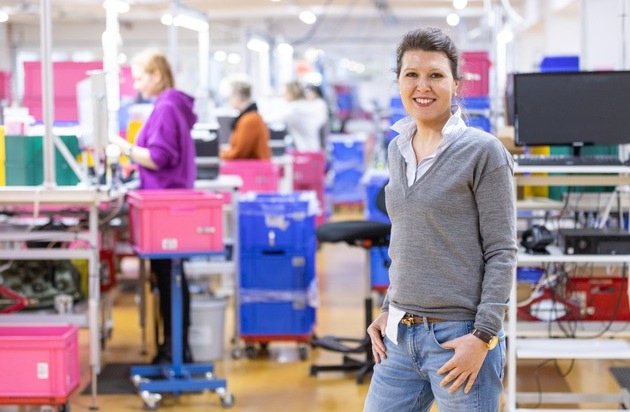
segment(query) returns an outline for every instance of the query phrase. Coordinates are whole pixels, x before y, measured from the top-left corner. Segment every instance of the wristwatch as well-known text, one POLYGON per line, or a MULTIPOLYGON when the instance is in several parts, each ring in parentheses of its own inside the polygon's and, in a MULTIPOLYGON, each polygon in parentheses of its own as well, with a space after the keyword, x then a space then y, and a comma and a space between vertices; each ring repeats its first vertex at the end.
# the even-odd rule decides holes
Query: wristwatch
POLYGON ((494 349, 497 345, 499 340, 497 336, 475 328, 471 333, 474 336, 481 340, 487 345, 488 349, 489 350, 490 350, 494 349))
POLYGON ((131 158, 134 146, 135 145, 131 145, 124 151, 124 155, 128 157, 131 161, 132 160, 131 158))

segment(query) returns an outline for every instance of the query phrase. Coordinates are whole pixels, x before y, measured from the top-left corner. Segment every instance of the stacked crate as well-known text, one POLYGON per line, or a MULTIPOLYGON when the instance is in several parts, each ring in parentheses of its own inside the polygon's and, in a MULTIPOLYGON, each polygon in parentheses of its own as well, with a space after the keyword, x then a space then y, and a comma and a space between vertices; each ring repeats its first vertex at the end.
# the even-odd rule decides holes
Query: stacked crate
POLYGON ((239 288, 237 296, 239 317, 238 328, 240 338, 246 342, 266 343, 279 340, 305 342, 310 341, 315 321, 315 310, 317 291, 315 280, 315 255, 316 249, 315 216, 319 210, 315 192, 297 192, 288 194, 258 193, 247 193, 239 198, 239 288))
POLYGON ((316 217, 316 225, 318 226, 326 220, 325 206, 325 178, 326 160, 323 152, 319 151, 315 152, 290 152, 293 159, 293 187, 294 191, 312 191, 316 192, 321 211, 316 217))
MULTIPOLYGON (((36 186, 42 184, 44 176, 43 169, 43 136, 21 136, 5 135, 4 140, 5 161, 4 159, 6 186, 36 186)), ((57 185, 62 186, 71 186, 75 185, 80 181, 66 160, 61 154, 57 148, 55 148, 55 172, 57 185)), ((77 137, 68 135, 69 136, 59 136, 71 154, 76 158, 80 153, 79 143, 77 137)))
POLYGON ((465 119, 467 124, 472 127, 476 127, 488 132, 491 132, 491 123, 489 117, 490 108, 489 89, 489 83, 491 63, 488 52, 482 51, 471 51, 462 53, 463 67, 464 77, 460 92, 463 97, 462 101, 462 105, 467 115, 465 119))
POLYGON ((364 200, 360 182, 365 170, 365 137, 357 134, 334 134, 329 137, 331 166, 327 178, 330 189, 330 194, 333 204, 350 203, 360 203, 364 200))

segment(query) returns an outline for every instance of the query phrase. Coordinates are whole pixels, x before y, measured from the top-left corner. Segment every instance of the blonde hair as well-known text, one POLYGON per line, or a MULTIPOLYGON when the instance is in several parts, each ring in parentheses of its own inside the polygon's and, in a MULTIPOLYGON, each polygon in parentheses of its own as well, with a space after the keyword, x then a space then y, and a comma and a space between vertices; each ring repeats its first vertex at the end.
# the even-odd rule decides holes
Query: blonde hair
POLYGON ((304 91, 302 87, 298 81, 290 81, 292 82, 288 82, 285 86, 286 91, 290 99, 291 100, 295 100, 304 99, 305 97, 304 91))
POLYGON ((159 92, 169 89, 174 88, 175 84, 172 70, 167 58, 163 52, 157 49, 148 49, 135 56, 131 64, 140 67, 146 72, 149 73, 159 72, 161 76, 161 80, 158 86, 159 88, 159 92))

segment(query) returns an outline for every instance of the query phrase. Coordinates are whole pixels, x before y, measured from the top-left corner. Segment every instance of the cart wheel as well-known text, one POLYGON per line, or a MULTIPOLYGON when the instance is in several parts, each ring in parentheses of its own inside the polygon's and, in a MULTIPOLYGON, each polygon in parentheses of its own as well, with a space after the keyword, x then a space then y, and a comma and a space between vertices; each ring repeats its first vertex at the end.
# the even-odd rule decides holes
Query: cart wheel
POLYGON ((58 412, 70 412, 70 402, 68 401, 64 404, 58 405, 58 412))
POLYGON ((312 365, 310 369, 310 376, 313 377, 317 376, 317 374, 318 370, 316 365, 312 365))
POLYGON ((229 392, 227 392, 220 398, 221 406, 226 409, 231 408, 234 404, 235 400, 233 395, 229 392))
POLYGON ((302 346, 298 348, 299 358, 303 361, 308 359, 309 355, 309 348, 306 346, 302 346))
POLYGON ((256 350, 254 346, 252 345, 247 345, 245 349, 245 354, 248 359, 252 359, 255 358, 256 354, 256 350))
POLYGON ((233 359, 238 359, 242 358, 243 354, 243 350, 239 347, 233 349, 231 354, 233 359))
POLYGON ((144 409, 154 411, 158 409, 162 398, 161 394, 156 393, 152 393, 148 391, 142 391, 140 394, 144 405, 144 409))

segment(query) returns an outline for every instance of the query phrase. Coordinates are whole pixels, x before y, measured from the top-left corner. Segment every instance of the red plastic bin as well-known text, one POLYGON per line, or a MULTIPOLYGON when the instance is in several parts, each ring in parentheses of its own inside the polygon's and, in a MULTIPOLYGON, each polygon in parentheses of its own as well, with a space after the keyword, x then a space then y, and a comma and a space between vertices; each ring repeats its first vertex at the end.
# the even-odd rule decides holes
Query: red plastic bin
POLYGON ((164 190, 141 190, 133 191, 128 194, 130 230, 130 241, 136 251, 141 254, 152 253, 165 253, 180 252, 187 253, 224 251, 223 234, 223 219, 222 210, 224 201, 221 194, 189 189, 166 189, 164 190))
POLYGON ((280 172, 280 167, 270 161, 256 160, 224 160, 220 165, 220 175, 237 175, 241 177, 244 184, 240 187, 239 192, 244 193, 249 191, 260 192, 277 192, 278 188, 280 172))
POLYGON ((0 363, 3 371, 0 375, 0 398, 66 398, 80 383, 78 340, 78 327, 71 325, 0 325, 0 363))

